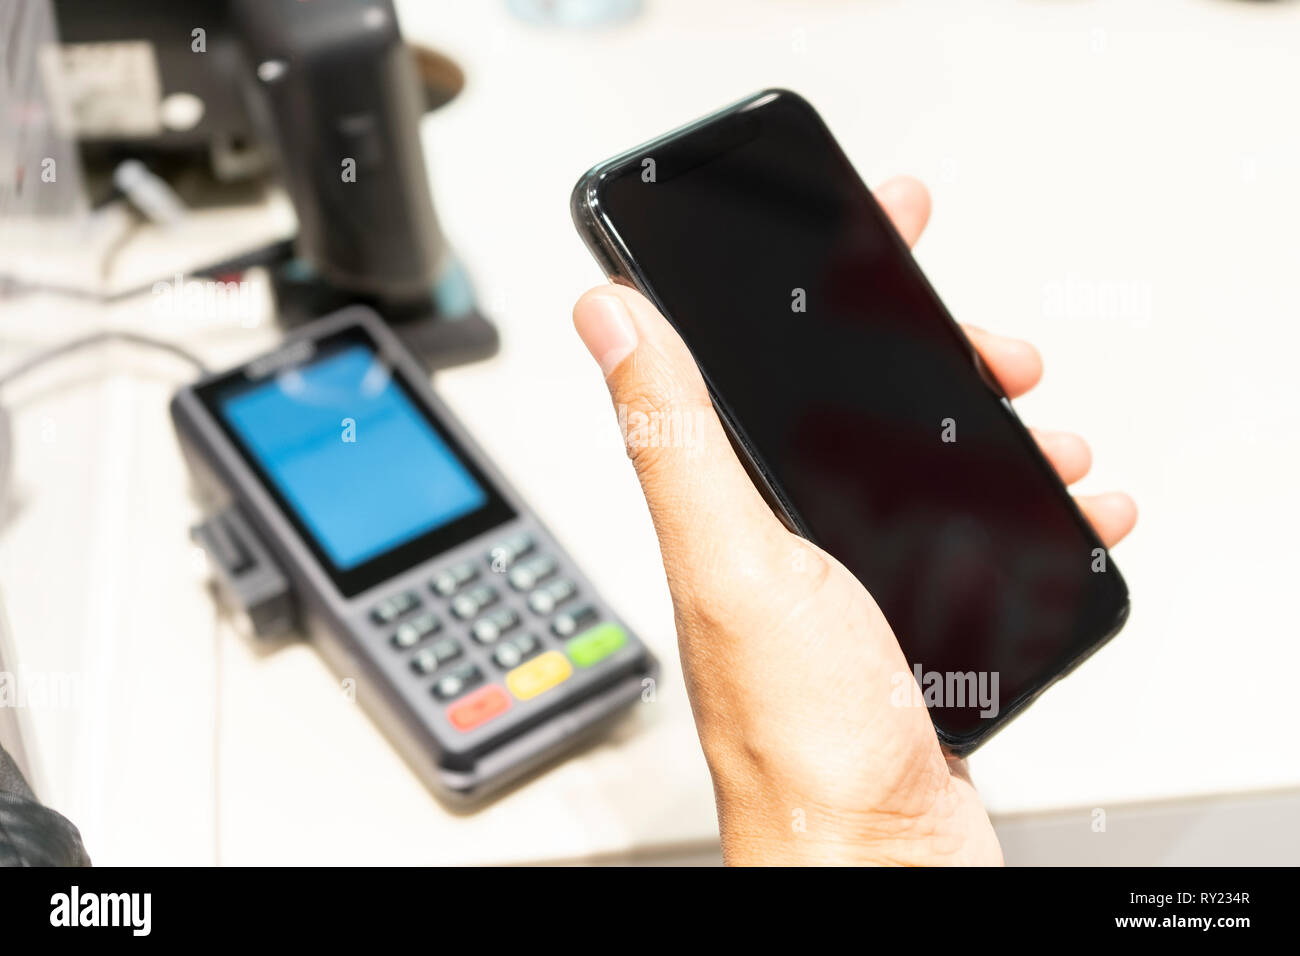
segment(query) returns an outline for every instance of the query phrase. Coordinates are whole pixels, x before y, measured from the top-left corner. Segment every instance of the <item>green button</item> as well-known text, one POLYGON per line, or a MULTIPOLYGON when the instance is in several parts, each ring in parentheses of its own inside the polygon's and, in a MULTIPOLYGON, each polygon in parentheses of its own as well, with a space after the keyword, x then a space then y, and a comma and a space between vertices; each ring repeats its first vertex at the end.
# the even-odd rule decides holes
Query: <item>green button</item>
POLYGON ((565 646, 566 653, 577 667, 590 667, 622 648, 627 642, 627 636, 623 629, 616 624, 608 622, 597 626, 569 640, 565 646))

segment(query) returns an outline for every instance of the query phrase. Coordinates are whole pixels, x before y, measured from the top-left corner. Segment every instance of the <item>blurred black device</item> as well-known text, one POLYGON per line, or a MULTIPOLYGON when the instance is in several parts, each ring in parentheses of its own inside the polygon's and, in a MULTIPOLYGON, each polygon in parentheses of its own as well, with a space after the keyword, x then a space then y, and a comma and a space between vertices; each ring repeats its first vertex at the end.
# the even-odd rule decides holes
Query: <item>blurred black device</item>
POLYGON ((182 4, 166 0, 138 0, 112 5, 93 0, 54 0, 60 38, 58 63, 70 101, 65 111, 89 166, 106 169, 125 157, 141 158, 164 176, 180 167, 199 167, 217 183, 236 184, 276 171, 295 207, 300 229, 292 245, 257 251, 220 269, 265 262, 271 266, 281 318, 291 325, 351 303, 371 305, 429 365, 444 366, 491 355, 497 348, 496 330, 475 309, 473 293, 436 220, 419 138, 420 117, 458 91, 462 77, 453 63, 428 50, 414 50, 403 41, 391 0, 196 0, 182 4))

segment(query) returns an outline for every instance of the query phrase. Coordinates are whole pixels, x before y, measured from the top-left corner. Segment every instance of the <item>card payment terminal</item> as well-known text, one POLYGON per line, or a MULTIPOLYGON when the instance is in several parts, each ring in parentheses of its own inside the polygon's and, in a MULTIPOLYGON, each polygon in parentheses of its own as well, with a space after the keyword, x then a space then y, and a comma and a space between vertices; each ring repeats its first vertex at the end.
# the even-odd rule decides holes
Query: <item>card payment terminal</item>
POLYGON ((366 308, 354 306, 305 326, 268 355, 180 390, 170 406, 178 436, 212 516, 194 531, 214 566, 219 592, 264 635, 301 626, 342 679, 352 679, 357 699, 430 786, 445 797, 472 799, 488 793, 555 755, 641 697, 658 669, 654 657, 606 605, 565 552, 430 389, 424 371, 380 320, 366 308))

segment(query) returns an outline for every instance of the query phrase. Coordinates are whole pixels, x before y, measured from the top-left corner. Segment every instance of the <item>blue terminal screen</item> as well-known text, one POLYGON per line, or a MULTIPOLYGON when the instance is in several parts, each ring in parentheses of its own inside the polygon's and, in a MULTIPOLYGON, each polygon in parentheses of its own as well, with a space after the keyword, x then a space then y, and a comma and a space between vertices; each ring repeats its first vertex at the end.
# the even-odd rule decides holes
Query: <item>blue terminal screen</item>
POLYGON ((344 572, 487 505, 489 498, 484 490, 370 349, 355 344, 302 367, 297 367, 220 402, 220 412, 335 566, 344 572))

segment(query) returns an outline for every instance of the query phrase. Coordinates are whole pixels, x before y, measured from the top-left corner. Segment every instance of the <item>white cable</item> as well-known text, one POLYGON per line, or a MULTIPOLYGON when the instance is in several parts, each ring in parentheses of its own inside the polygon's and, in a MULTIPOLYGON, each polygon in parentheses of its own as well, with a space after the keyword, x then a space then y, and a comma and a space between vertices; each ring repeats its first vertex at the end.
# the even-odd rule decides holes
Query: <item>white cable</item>
MULTIPOLYGON (((22 360, 0 375, 0 390, 28 372, 55 359, 79 350, 111 342, 121 342, 165 351, 191 364, 202 374, 208 371, 207 366, 196 354, 173 342, 126 330, 105 330, 75 338, 40 351, 22 360)), ((7 408, 0 400, 0 517, 7 503, 13 464, 13 450, 11 416, 7 408)))

